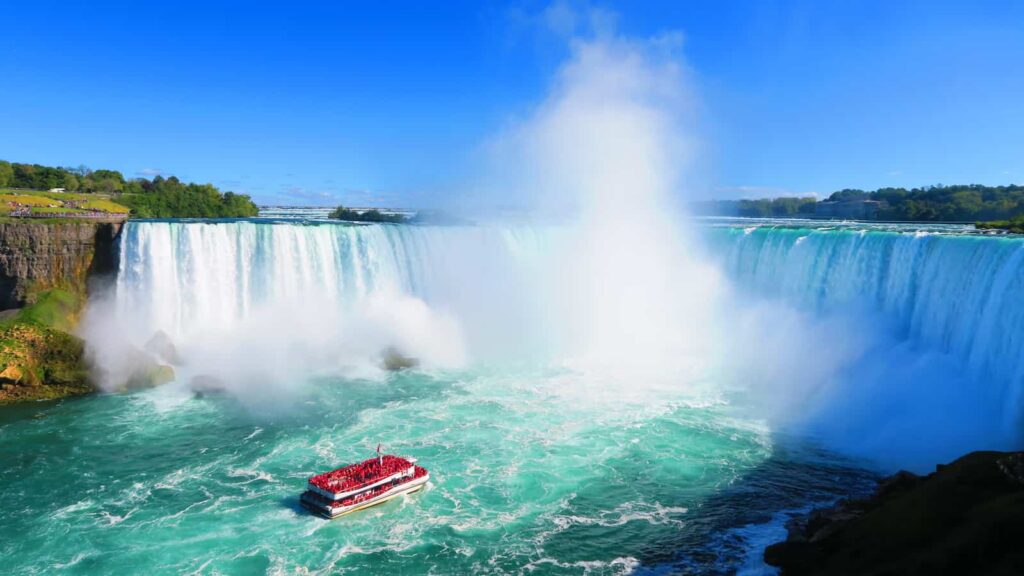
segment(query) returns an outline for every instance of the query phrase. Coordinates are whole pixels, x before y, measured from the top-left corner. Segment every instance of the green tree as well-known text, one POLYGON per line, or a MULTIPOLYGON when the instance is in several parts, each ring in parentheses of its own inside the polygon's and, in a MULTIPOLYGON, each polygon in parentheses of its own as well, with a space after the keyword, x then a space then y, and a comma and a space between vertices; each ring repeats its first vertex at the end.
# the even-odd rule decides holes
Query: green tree
POLYGON ((832 194, 829 198, 830 201, 846 201, 863 199, 869 196, 867 192, 857 189, 843 189, 832 194))
POLYGON ((376 209, 372 209, 362 212, 350 209, 343 206, 338 206, 329 214, 329 218, 349 221, 364 222, 399 223, 403 223, 408 221, 407 217, 401 214, 386 214, 376 209))
POLYGON ((9 162, 0 160, 0 188, 4 187, 8 187, 12 185, 14 177, 14 172, 13 168, 9 162))
POLYGON ((121 191, 123 185, 112 178, 103 178, 98 183, 98 190, 105 193, 110 194, 121 191))
POLYGON ((39 190, 58 188, 88 192, 104 192, 110 194, 119 194, 117 201, 131 208, 133 216, 168 218, 183 217, 252 217, 258 215, 258 208, 248 195, 223 192, 210 184, 183 183, 176 177, 163 178, 158 176, 150 180, 139 178, 126 181, 119 171, 101 169, 93 171, 84 166, 73 168, 61 168, 27 164, 0 162, 0 185, 39 190))

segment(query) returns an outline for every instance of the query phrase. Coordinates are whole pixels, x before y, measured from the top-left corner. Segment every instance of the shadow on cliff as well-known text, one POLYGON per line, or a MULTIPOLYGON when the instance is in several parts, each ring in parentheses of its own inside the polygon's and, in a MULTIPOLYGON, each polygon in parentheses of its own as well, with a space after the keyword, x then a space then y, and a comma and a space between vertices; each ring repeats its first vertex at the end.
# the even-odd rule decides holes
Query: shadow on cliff
POLYGON ((120 249, 119 239, 124 223, 101 223, 96 226, 94 238, 95 252, 87 273, 87 293, 90 295, 112 289, 116 286, 117 275, 119 267, 120 249))

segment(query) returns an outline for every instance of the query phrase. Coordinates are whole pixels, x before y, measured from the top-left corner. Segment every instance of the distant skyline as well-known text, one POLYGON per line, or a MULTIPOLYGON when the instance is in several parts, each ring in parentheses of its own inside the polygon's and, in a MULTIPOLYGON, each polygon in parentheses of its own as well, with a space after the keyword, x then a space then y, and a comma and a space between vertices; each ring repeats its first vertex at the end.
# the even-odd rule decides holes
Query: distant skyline
POLYGON ((780 2, 642 1, 617 3, 466 2, 369 4, 297 1, 272 7, 245 2, 62 2, 38 0, 4 5, 5 31, 0 37, 0 159, 38 164, 118 169, 128 177, 169 174, 249 194, 262 204, 436 206, 469 184, 486 141, 543 101, 554 72, 568 54, 567 33, 587 34, 572 16, 599 8, 623 36, 642 38, 677 32, 699 107, 699 152, 688 198, 731 198, 830 193, 837 189, 965 183, 997 184, 1024 183, 1024 34, 1024 2, 780 2))

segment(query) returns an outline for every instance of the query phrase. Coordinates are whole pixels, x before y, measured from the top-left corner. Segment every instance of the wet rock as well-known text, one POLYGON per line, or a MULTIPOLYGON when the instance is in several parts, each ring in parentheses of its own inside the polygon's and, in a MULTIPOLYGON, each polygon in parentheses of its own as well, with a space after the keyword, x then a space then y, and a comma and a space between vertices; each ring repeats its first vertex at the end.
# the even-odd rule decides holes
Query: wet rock
POLYGON ((920 476, 907 471, 900 471, 895 474, 881 480, 875 492, 875 498, 882 498, 891 497, 910 490, 919 485, 922 480, 920 476))
POLYGON ((201 398, 208 395, 223 393, 227 390, 224 381, 212 375, 197 375, 190 380, 189 387, 196 397, 201 398))
POLYGON ((153 362, 149 364, 138 368, 131 374, 124 386, 124 390, 136 390, 152 388, 175 381, 175 375, 174 368, 168 365, 153 362))
POLYGON ((170 337, 163 330, 158 330, 147 342, 143 349, 168 364, 176 366, 182 365, 182 361, 174 343, 170 337))
POLYGON ((997 464, 1002 472, 1013 482, 1020 485, 1024 485, 1024 452, 1017 452, 1009 455, 997 461, 997 464))
POLYGON ((398 371, 417 367, 419 363, 418 359, 406 356, 394 347, 389 347, 382 352, 382 364, 385 369, 391 371, 398 371))
POLYGON ((21 367, 13 364, 8 364, 0 374, 0 382, 4 382, 3 386, 5 387, 9 385, 8 383, 16 383, 22 381, 24 375, 21 367))
POLYGON ((786 541, 770 545, 764 552, 764 562, 780 568, 783 575, 867 574, 1024 574, 1024 547, 1019 546, 1024 534, 1024 453, 973 452, 923 477, 907 472, 900 472, 881 481, 874 495, 868 498, 844 500, 829 508, 818 509, 787 524, 788 534, 786 541))
POLYGON ((132 348, 123 354, 123 365, 119 370, 118 380, 111 382, 113 389, 123 392, 153 388, 174 381, 175 377, 174 367, 163 363, 152 354, 137 348, 132 348))

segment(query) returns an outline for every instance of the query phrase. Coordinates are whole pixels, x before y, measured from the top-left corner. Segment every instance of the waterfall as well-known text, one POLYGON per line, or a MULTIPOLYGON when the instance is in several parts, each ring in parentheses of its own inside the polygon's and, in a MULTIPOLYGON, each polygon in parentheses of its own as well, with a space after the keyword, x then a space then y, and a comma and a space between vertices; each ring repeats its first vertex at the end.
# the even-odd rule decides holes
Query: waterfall
MULTIPOLYGON (((818 318, 841 318, 838 330, 826 330, 802 342, 802 353, 810 365, 851 338, 864 347, 819 390, 800 389, 788 409, 801 415, 810 429, 832 447, 874 459, 888 466, 927 468, 933 462, 946 460, 970 450, 1019 448, 1024 428, 1024 302, 1024 239, 941 232, 768 227, 714 228, 710 235, 716 256, 739 291, 789 306, 818 318)), ((780 397, 790 392, 785 386, 777 387, 780 397)))
MULTIPOLYGON (((549 235, 527 227, 511 228, 312 224, 268 224, 245 221, 226 223, 132 222, 123 230, 116 302, 121 314, 134 317, 147 330, 160 329, 179 339, 200 330, 236 325, 255 307, 274 302, 290 302, 315 294, 319 302, 334 303, 343 308, 379 293, 401 293, 423 299, 429 305, 455 309, 487 296, 472 288, 465 274, 488 278, 489 296, 510 298, 519 287, 514 277, 549 244, 549 235)), ((868 306, 887 315, 902 338, 953 355, 980 375, 1014 386, 1024 377, 1024 269, 1024 241, 1008 237, 764 227, 749 229, 730 227, 707 230, 715 256, 734 283, 747 292, 781 298, 803 309, 821 313, 846 306, 868 306)), ((501 304, 478 301, 470 308, 501 304)))
POLYGON ((122 232, 120 264, 112 313, 118 320, 118 330, 137 348, 162 331, 207 373, 216 372, 224 380, 225 365, 237 362, 258 367, 267 375, 283 364, 330 372, 341 363, 364 363, 353 356, 377 357, 380 350, 395 346, 429 364, 460 364, 468 341, 475 352, 488 353, 487 345, 505 345, 499 339, 486 337, 487 331, 516 334, 527 319, 521 314, 504 313, 524 306, 518 305, 524 294, 517 272, 537 251, 538 237, 527 228, 435 227, 317 223, 236 221, 232 222, 130 222, 122 232))
POLYGON ((403 293, 444 305, 453 295, 450 274, 454 262, 507 258, 521 240, 511 231, 494 232, 481 228, 429 228, 383 225, 267 224, 244 221, 228 223, 178 223, 160 222, 130 223, 123 232, 117 290, 119 311, 126 315, 141 315, 149 326, 180 336, 209 325, 229 326, 243 320, 254 307, 275 302, 291 301, 315 294, 318 300, 346 307, 380 293, 403 293))
POLYGON ((743 289, 788 300, 799 307, 821 313, 858 305, 881 312, 891 323, 900 339, 953 356, 976 375, 1006 387, 1015 406, 1019 404, 1018 392, 1024 371, 1024 239, 960 234, 904 233, 880 231, 819 230, 804 228, 716 229, 727 271, 743 289))
MULTIPOLYGON (((563 226, 422 226, 240 221, 236 222, 129 222, 122 235, 120 271, 113 305, 121 333, 138 348, 158 330, 168 334, 189 361, 184 371, 212 375, 249 390, 255 381, 300 380, 319 373, 338 374, 375 363, 381 349, 395 346, 433 366, 443 367, 500 360, 559 362, 572 357, 572 340, 598 343, 601 358, 621 348, 632 357, 664 341, 694 368, 683 377, 657 355, 642 358, 648 372, 602 378, 602 382, 622 382, 616 394, 641 388, 645 377, 662 375, 684 387, 693 382, 739 383, 772 402, 784 398, 789 404, 764 411, 805 415, 836 445, 877 451, 892 445, 903 462, 907 453, 921 453, 934 460, 965 449, 1019 444, 1024 376, 1024 239, 953 233, 835 229, 807 226, 698 227, 700 263, 683 266, 678 274, 639 279, 637 272, 656 268, 610 268, 588 287, 578 275, 566 274, 580 240, 563 226), (726 278, 711 291, 681 285, 674 292, 659 285, 668 282, 699 284, 701 276, 726 278), (925 434, 950 453, 926 453, 914 433, 925 434), (612 339, 593 337, 593 326, 623 332, 612 339), (665 294, 690 304, 675 309, 657 299, 665 294), (650 311, 666 315, 659 323, 633 317, 650 311), (640 307, 612 301, 618 298, 653 299, 640 307), (686 336, 678 338, 665 326, 677 326, 686 336)), ((588 253, 588 272, 599 266, 610 239, 588 253)), ((619 258, 651 245, 625 242, 619 258)))

